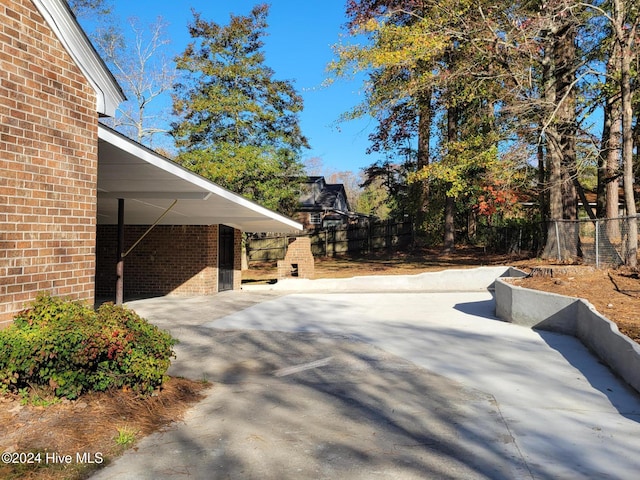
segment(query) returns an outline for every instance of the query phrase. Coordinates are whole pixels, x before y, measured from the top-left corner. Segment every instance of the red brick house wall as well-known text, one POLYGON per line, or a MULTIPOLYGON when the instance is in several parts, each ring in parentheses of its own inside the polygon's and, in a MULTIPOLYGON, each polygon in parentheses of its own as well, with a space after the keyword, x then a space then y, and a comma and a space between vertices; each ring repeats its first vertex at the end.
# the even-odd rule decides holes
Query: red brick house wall
POLYGON ((43 290, 81 300, 93 301, 94 293, 97 165, 97 120, 95 92, 30 0, 16 0, 0 6, 0 325, 43 290))
MULTIPOLYGON (((124 287, 125 299, 146 295, 204 295, 213 294, 218 291, 218 226, 156 226, 124 260, 124 287)), ((117 246, 117 227, 113 225, 98 225, 97 256, 96 296, 101 299, 113 299, 115 295, 115 266, 117 246)), ((234 230, 234 289, 239 289, 241 285, 241 253, 242 233, 238 230, 234 230)), ((142 236, 148 226, 125 226, 125 251, 142 236)))

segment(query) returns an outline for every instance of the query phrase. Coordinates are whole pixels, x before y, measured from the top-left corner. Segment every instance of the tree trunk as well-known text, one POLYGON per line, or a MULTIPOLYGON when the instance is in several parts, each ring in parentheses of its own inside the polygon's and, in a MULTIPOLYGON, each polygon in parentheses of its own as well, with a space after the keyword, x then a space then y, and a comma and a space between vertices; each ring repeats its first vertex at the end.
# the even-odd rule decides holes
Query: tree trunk
POLYGON ((598 217, 615 218, 619 216, 619 176, 621 152, 621 135, 622 125, 619 95, 615 94, 617 98, 608 99, 605 111, 605 127, 603 130, 603 144, 598 175, 598 192, 599 196, 598 213, 598 217))
POLYGON ((444 235, 443 249, 445 253, 452 252, 455 248, 455 199, 447 194, 445 201, 444 235))
MULTIPOLYGON (((418 147, 416 171, 419 171, 430 164, 430 150, 431 126, 433 113, 431 105, 431 90, 426 94, 421 96, 418 106, 418 147)), ((416 225, 419 232, 423 232, 426 219, 426 214, 428 210, 429 190, 429 184, 427 179, 416 182, 411 186, 415 189, 413 198, 415 199, 416 215, 416 225)))
POLYGON ((631 63, 632 53, 630 49, 624 48, 622 54, 621 90, 622 114, 622 146, 623 168, 623 180, 626 210, 629 217, 626 256, 625 261, 626 265, 633 268, 637 267, 638 232, 637 216, 633 186, 634 185, 633 164, 633 140, 631 82, 631 63))
MULTIPOLYGON (((576 50, 575 41, 576 31, 574 23, 570 21, 559 30, 554 47, 554 56, 556 72, 556 99, 559 103, 558 114, 559 130, 561 145, 561 170, 563 219, 574 221, 578 220, 578 208, 576 183, 577 179, 576 135, 577 129, 575 91, 573 84, 576 73, 576 50)), ((565 225, 564 232, 565 233, 563 258, 574 259, 580 255, 579 231, 577 222, 570 222, 565 225)))
POLYGON ((636 214, 637 214, 634 195, 633 154, 633 128, 632 83, 631 66, 632 60, 635 56, 633 49, 637 26, 637 21, 629 25, 627 17, 629 5, 622 0, 614 0, 614 28, 616 32, 616 39, 620 46, 620 81, 622 124, 622 146, 623 180, 626 210, 629 217, 627 241, 625 256, 626 265, 633 268, 637 267, 638 229, 636 214))
POLYGON ((603 128, 598 159, 596 197, 596 214, 599 219, 605 217, 606 211, 606 194, 607 174, 608 158, 611 147, 612 111, 612 98, 608 97, 603 108, 603 128))
MULTIPOLYGON (((445 193, 446 197, 445 200, 444 233, 444 238, 443 247, 445 252, 449 252, 455 249, 455 198, 448 193, 452 185, 447 184, 445 193)), ((450 106, 447 111, 447 142, 451 143, 456 141, 458 136, 458 112, 456 107, 450 106)))
MULTIPOLYGON (((546 118, 548 125, 546 134, 547 142, 549 174, 549 194, 551 220, 577 220, 576 163, 576 133, 577 129, 574 84, 576 68, 575 24, 570 21, 558 27, 548 43, 543 64, 545 103, 548 109, 555 109, 555 116, 546 118)), ((561 245, 557 245, 558 237, 555 224, 550 222, 545 249, 542 255, 546 258, 574 259, 579 254, 579 240, 577 224, 563 224, 560 239, 561 245)))
POLYGON ((551 45, 547 45, 542 63, 543 69, 543 88, 544 104, 548 112, 542 122, 549 122, 544 132, 546 151, 546 161, 548 196, 548 218, 546 242, 545 247, 541 256, 547 259, 560 257, 560 246, 557 241, 556 228, 555 222, 563 217, 562 205, 561 170, 562 157, 560 137, 558 133, 554 119, 549 118, 556 103, 556 83, 553 66, 553 58, 551 45))
MULTIPOLYGON (((604 109, 604 119, 601 146, 598 164, 597 211, 597 216, 601 218, 616 219, 619 215, 619 175, 621 152, 622 113, 620 106, 620 91, 619 86, 615 80, 615 72, 620 71, 620 46, 618 42, 614 42, 607 66, 607 77, 606 90, 612 93, 607 97, 604 109)), ((606 232, 608 239, 612 242, 618 242, 620 238, 619 222, 610 220, 606 225, 606 232)))
POLYGON ((540 212, 543 218, 549 218, 549 208, 548 193, 546 187, 548 181, 547 174, 547 170, 545 167, 545 152, 544 145, 541 139, 543 136, 541 132, 539 132, 539 139, 537 149, 538 173, 538 197, 540 212))
MULTIPOLYGON (((605 182, 604 191, 605 202, 604 217, 608 219, 614 219, 620 217, 619 204, 619 187, 620 185, 619 176, 621 152, 621 141, 622 119, 619 94, 611 106, 611 124, 608 143, 606 146, 605 182)), ((608 221, 606 230, 609 240, 616 242, 620 237, 620 228, 619 221, 608 221)))

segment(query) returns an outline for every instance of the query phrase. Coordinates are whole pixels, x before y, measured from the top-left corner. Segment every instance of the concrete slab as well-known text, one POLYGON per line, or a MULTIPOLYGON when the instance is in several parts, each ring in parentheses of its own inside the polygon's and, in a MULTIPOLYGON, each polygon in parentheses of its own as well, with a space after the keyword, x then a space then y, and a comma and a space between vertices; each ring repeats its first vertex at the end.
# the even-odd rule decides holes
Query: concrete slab
POLYGON ((491 289, 496 278, 503 276, 524 276, 521 272, 511 267, 501 266, 489 266, 465 269, 448 269, 439 271, 425 272, 413 275, 374 275, 332 279, 284 278, 272 284, 260 285, 244 285, 243 290, 252 292, 263 291, 283 292, 287 293, 296 292, 325 292, 329 293, 342 292, 367 292, 376 291, 389 292, 428 291, 483 291, 491 289))
MULTIPOLYGON (((358 479, 373 478, 458 478, 525 479, 636 478, 640 465, 640 398, 598 361, 576 339, 559 334, 538 332, 496 320, 490 292, 456 293, 297 294, 274 297, 221 318, 216 297, 185 302, 165 298, 131 303, 138 312, 177 335, 181 342, 171 373, 214 382, 208 397, 190 412, 184 423, 161 434, 152 435, 93 478, 324 478, 358 479)), ((252 293, 234 293, 250 305, 252 293)))
POLYGON ((427 478, 506 479, 518 478, 526 469, 492 397, 426 371, 407 361, 353 338, 339 335, 249 331, 220 331, 208 329, 208 346, 199 345, 198 352, 208 349, 207 361, 174 369, 174 373, 194 374, 196 370, 214 383, 206 399, 190 412, 182 425, 141 441, 135 453, 128 454, 94 478, 141 479, 173 478, 302 479, 335 478, 358 479, 382 478, 419 479, 427 478))
POLYGON ((598 312, 596 308, 586 300, 520 287, 498 279, 495 284, 496 315, 505 321, 534 328, 568 334, 577 338, 591 351, 637 392, 640 392, 640 345, 620 332, 616 324, 598 312))

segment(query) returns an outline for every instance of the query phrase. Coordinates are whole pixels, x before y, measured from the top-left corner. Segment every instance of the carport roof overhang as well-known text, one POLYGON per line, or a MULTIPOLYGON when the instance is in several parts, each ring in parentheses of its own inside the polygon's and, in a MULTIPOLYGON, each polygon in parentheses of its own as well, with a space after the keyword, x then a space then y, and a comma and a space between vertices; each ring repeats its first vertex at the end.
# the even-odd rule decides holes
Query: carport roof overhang
POLYGON ((215 184, 109 128, 99 125, 98 166, 98 224, 118 224, 118 199, 125 199, 124 224, 149 225, 154 223, 165 213, 158 225, 207 225, 224 224, 246 232, 263 232, 286 233, 302 230, 301 224, 261 206, 215 184), (175 205, 167 211, 176 200, 175 205))

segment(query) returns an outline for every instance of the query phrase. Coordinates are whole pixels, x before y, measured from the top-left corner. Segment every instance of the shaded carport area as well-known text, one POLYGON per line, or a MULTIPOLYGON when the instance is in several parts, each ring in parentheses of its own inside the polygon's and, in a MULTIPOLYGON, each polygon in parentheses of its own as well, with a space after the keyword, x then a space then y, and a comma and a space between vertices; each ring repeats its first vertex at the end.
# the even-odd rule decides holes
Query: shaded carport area
MULTIPOLYGON (((296 232, 302 229, 300 224, 253 202, 195 174, 168 159, 107 127, 99 125, 98 203, 97 208, 98 238, 96 279, 98 295, 104 297, 119 281, 117 289, 122 289, 122 280, 131 274, 144 278, 137 283, 142 285, 153 280, 164 281, 170 286, 162 290, 157 282, 150 285, 157 290, 147 293, 164 294, 176 289, 206 268, 217 270, 223 259, 229 257, 219 244, 219 228, 229 227, 238 232, 296 232), (133 268, 126 268, 129 261, 138 252, 133 268), (146 243, 151 246, 140 255, 137 250, 146 243), (130 229, 130 237, 125 239, 125 229, 130 229), (157 235, 150 244, 152 232, 157 235)), ((233 249, 227 267, 239 274, 239 238, 237 233, 229 247, 233 249)), ((209 289, 212 294, 218 290, 214 284, 219 280, 210 272, 198 284, 198 294, 209 289)), ((235 287, 239 288, 239 278, 235 278, 235 287)))
POLYGON ((640 400, 635 394, 572 337, 535 331, 496 320, 492 292, 372 292, 342 293, 328 292, 287 293, 270 291, 232 292, 212 298, 196 297, 177 302, 169 298, 135 301, 128 305, 181 339, 171 373, 213 382, 206 399, 189 412, 184 422, 165 432, 149 437, 94 478, 159 478, 372 479, 540 479, 635 478, 640 464, 640 400))

